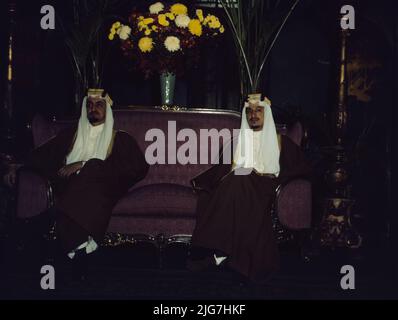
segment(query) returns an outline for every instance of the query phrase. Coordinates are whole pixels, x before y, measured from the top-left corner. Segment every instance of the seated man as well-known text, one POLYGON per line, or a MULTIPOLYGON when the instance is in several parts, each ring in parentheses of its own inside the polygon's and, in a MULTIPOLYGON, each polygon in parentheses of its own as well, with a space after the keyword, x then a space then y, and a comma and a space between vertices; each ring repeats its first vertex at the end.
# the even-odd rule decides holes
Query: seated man
POLYGON ((187 265, 190 270, 197 271, 212 265, 216 266, 227 263, 230 268, 247 277, 254 282, 262 282, 272 273, 278 269, 279 261, 279 255, 272 227, 271 210, 278 185, 289 178, 308 175, 310 170, 299 147, 286 136, 278 136, 272 114, 269 100, 261 100, 261 95, 251 95, 242 112, 241 127, 234 154, 232 164, 225 160, 225 147, 222 161, 192 180, 193 187, 200 192, 197 207, 197 222, 192 238, 192 249, 190 258, 187 265), (210 249, 211 254, 204 259, 194 255, 202 249, 210 249))
POLYGON ((80 119, 77 125, 60 133, 49 141, 34 150, 26 165, 36 170, 50 180, 53 186, 56 198, 55 213, 55 218, 57 237, 64 251, 72 260, 77 251, 88 254, 96 250, 107 229, 113 208, 118 200, 136 183, 145 177, 149 167, 142 152, 134 139, 127 133, 114 130, 114 121, 111 107, 113 101, 100 89, 90 89, 83 102, 80 119))

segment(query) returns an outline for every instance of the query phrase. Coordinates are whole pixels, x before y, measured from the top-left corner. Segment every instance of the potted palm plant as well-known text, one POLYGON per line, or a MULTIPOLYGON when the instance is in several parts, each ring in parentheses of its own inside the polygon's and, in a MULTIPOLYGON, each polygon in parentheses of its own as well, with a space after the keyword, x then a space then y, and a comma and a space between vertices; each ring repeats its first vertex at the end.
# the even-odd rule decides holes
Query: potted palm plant
POLYGON ((121 0, 73 0, 73 23, 69 25, 65 24, 60 18, 59 21, 63 32, 65 43, 68 49, 71 62, 74 71, 75 83, 75 102, 76 112, 79 112, 82 100, 89 87, 100 88, 102 85, 102 76, 103 68, 106 58, 108 52, 105 48, 104 41, 106 40, 102 32, 108 19, 115 19, 108 11, 124 2, 121 0))
POLYGON ((286 1, 274 0, 218 0, 224 11, 230 28, 232 32, 240 67, 241 101, 249 94, 256 93, 260 90, 261 78, 268 56, 286 22, 298 4, 299 0, 290 0, 286 1))

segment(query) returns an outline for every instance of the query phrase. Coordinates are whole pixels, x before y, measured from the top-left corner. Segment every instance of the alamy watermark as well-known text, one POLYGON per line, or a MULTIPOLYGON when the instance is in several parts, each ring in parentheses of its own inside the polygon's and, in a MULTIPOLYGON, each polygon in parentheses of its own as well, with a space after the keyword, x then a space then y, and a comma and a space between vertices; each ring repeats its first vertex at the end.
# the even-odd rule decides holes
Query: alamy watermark
MULTIPOLYGON (((40 12, 43 16, 40 21, 40 25, 43 30, 55 30, 55 8, 51 5, 42 5, 40 12)), ((340 12, 343 15, 340 21, 341 28, 345 30, 350 29, 355 29, 355 10, 353 6, 349 5, 345 5, 341 7, 340 12)))
POLYGON ((44 274, 44 276, 42 276, 40 283, 41 288, 44 290, 54 290, 55 288, 55 270, 53 266, 49 265, 43 265, 40 271, 41 274, 44 274))
POLYGON ((341 278, 340 285, 343 290, 349 290, 347 289, 354 290, 355 288, 355 270, 353 266, 349 265, 345 265, 341 267, 340 274, 344 274, 345 275, 341 278))
MULTIPOLYGON (((197 132, 189 128, 180 129, 177 133, 177 126, 176 121, 168 121, 167 134, 161 129, 157 128, 150 129, 146 132, 145 139, 146 142, 153 142, 145 149, 145 157, 146 161, 149 165, 160 164, 179 164, 183 165, 192 164, 219 164, 221 151, 222 149, 222 164, 232 164, 233 156, 236 152, 237 143, 233 143, 233 138, 242 133, 240 129, 228 129, 224 128, 220 130, 214 129, 199 129, 199 137, 197 132), (178 142, 183 143, 177 148, 178 142)), ((240 158, 242 162, 248 157, 252 158, 253 148, 241 148, 241 153, 240 158)), ((234 171, 236 175, 247 175, 253 171, 249 168, 241 169, 239 168, 234 171)), ((247 138, 247 142, 253 141, 253 130, 246 128, 244 134, 247 138)))
POLYGON ((53 6, 49 5, 45 5, 41 7, 40 13, 44 15, 41 19, 40 24, 41 28, 44 30, 54 30, 55 28, 55 10, 53 6))
POLYGON ((349 5, 345 5, 341 8, 340 13, 343 14, 343 15, 340 21, 341 28, 344 30, 351 29, 351 30, 355 29, 355 10, 353 6, 349 5))

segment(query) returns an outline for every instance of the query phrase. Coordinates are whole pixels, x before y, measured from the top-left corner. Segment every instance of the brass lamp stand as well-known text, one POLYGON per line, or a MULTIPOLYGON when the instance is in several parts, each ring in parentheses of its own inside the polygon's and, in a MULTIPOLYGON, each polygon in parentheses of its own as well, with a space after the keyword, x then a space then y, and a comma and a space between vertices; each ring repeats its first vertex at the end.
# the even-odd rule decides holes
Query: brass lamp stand
POLYGON ((16 5, 15 1, 10 1, 8 5, 9 24, 8 41, 6 60, 7 62, 7 72, 5 96, 4 98, 2 112, 1 137, 3 147, 1 151, 0 149, 2 159, 8 159, 13 158, 11 150, 11 147, 15 138, 14 117, 14 95, 13 91, 14 77, 13 71, 14 71, 13 59, 14 49, 14 36, 16 21, 16 5))
POLYGON ((340 34, 341 45, 339 59, 339 71, 338 96, 336 109, 333 115, 333 120, 335 141, 335 145, 324 149, 329 156, 331 161, 324 178, 328 189, 328 194, 323 200, 323 217, 319 229, 319 238, 321 246, 325 246, 333 248, 339 247, 352 248, 359 248, 362 243, 362 238, 351 224, 351 211, 356 201, 351 196, 351 185, 349 184, 350 172, 349 174, 347 151, 344 145, 344 139, 346 134, 348 118, 347 107, 347 90, 348 86, 347 69, 347 41, 349 34, 349 30, 341 29, 340 34))

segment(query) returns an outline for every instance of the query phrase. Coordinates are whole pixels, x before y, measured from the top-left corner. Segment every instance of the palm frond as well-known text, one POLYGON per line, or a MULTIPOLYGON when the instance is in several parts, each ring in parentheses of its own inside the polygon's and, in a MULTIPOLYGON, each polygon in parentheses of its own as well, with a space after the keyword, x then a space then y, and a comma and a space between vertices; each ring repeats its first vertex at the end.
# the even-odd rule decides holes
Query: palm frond
POLYGON ((298 4, 299 0, 290 0, 283 2, 279 0, 219 0, 227 18, 227 22, 231 29, 239 60, 240 66, 241 86, 243 89, 242 95, 247 95, 249 91, 254 92, 258 90, 263 69, 269 54, 287 21, 298 4))
MULTIPOLYGON (((252 78, 249 63, 246 54, 244 46, 244 42, 241 40, 244 40, 244 25, 241 23, 234 23, 237 21, 242 22, 241 14, 241 10, 238 10, 237 15, 232 8, 232 11, 228 5, 230 1, 228 0, 221 0, 221 4, 223 7, 227 16, 230 25, 234 34, 234 40, 236 45, 239 49, 239 56, 241 57, 240 61, 246 69, 247 75, 249 78, 251 86, 252 84, 252 78)), ((238 0, 238 6, 241 2, 238 0)))
POLYGON ((260 66, 257 70, 258 70, 256 75, 255 76, 254 84, 256 88, 258 86, 258 82, 262 72, 263 68, 272 49, 279 35, 286 23, 288 19, 294 10, 300 0, 296 0, 285 17, 280 25, 276 34, 273 38, 273 40, 268 47, 264 45, 262 48, 267 51, 266 52, 264 56, 260 66))

